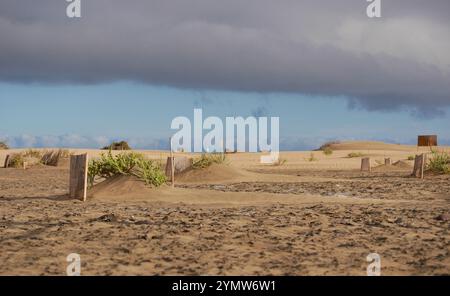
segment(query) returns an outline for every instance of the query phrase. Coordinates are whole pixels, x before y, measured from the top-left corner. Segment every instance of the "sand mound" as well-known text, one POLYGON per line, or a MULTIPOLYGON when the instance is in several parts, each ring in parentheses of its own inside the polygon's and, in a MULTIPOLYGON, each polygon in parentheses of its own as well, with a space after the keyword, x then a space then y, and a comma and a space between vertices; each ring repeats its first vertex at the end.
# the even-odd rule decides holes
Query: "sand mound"
POLYGON ((411 169, 412 167, 412 166, 406 162, 404 161, 398 160, 400 161, 398 161, 394 163, 393 162, 393 166, 398 167, 396 168, 411 169))
POLYGON ((230 180, 237 179, 243 175, 238 169, 234 168, 229 165, 222 165, 214 164, 206 168, 200 169, 191 169, 182 173, 176 177, 175 181, 185 183, 199 183, 210 182, 225 181, 230 180))
POLYGON ((68 158, 60 158, 58 161, 56 166, 60 168, 69 168, 70 166, 70 159, 68 158))
POLYGON ((404 145, 396 144, 391 144, 382 142, 372 141, 346 141, 348 142, 332 143, 326 146, 330 147, 333 150, 375 150, 404 151, 408 151, 417 147, 413 146, 404 145))
POLYGON ((403 161, 398 161, 390 165, 384 165, 386 164, 379 165, 373 168, 374 171, 390 171, 401 170, 412 169, 412 167, 407 163, 403 161))
POLYGON ((146 183, 134 176, 128 176, 121 175, 112 177, 100 183, 95 185, 90 189, 88 191, 88 197, 111 197, 126 196, 135 197, 148 196, 154 194, 158 189, 153 188, 145 184, 146 183))

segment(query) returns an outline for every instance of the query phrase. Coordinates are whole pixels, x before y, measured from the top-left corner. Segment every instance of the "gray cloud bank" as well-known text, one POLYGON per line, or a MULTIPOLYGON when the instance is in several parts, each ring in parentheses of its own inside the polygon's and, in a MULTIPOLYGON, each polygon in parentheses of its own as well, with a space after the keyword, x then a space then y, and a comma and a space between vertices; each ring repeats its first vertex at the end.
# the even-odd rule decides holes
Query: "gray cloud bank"
POLYGON ((0 5, 0 80, 9 82, 74 83, 97 83, 127 80, 185 88, 262 92, 278 92, 349 97, 351 105, 371 110, 394 110, 400 107, 409 107, 418 115, 431 117, 443 113, 442 109, 450 106, 450 0, 382 0, 382 19, 369 19, 364 12, 368 3, 364 0, 154 0, 82 0, 82 19, 68 19, 65 15, 66 2, 62 0, 1 0, 0 5))

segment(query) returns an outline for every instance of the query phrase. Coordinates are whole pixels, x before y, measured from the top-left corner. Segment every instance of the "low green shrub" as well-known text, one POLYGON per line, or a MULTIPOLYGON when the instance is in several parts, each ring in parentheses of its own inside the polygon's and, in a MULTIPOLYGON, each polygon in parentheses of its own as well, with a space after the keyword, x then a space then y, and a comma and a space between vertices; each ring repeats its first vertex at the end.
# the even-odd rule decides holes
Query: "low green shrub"
POLYGON ((115 156, 110 151, 106 154, 102 153, 99 159, 90 160, 88 171, 88 178, 90 186, 94 185, 95 178, 99 177, 102 178, 109 178, 118 175, 132 175, 137 177, 142 180, 148 185, 157 187, 166 182, 166 177, 160 166, 153 161, 146 159, 144 155, 136 153, 122 153, 115 156))
POLYGON ((426 168, 428 170, 435 173, 442 174, 449 174, 450 172, 450 154, 449 154, 445 152, 437 152, 433 151, 431 157, 427 163, 426 168))
POLYGON ((363 157, 364 155, 363 153, 357 152, 352 152, 347 155, 348 158, 352 158, 363 157))
POLYGON ((226 154, 224 153, 204 153, 198 158, 193 160, 193 162, 192 166, 194 169, 205 168, 210 166, 213 164, 222 164, 226 162, 226 154))
POLYGON ((15 153, 10 156, 9 165, 9 167, 15 168, 19 168, 23 167, 24 162, 24 158, 22 153, 15 153))
POLYGON ((327 156, 332 155, 333 153, 333 149, 332 151, 331 147, 327 146, 328 147, 323 147, 325 148, 321 149, 323 153, 327 156))
POLYGON ((125 141, 122 141, 118 142, 114 142, 112 143, 108 146, 103 147, 102 150, 131 150, 131 148, 127 142, 125 141))

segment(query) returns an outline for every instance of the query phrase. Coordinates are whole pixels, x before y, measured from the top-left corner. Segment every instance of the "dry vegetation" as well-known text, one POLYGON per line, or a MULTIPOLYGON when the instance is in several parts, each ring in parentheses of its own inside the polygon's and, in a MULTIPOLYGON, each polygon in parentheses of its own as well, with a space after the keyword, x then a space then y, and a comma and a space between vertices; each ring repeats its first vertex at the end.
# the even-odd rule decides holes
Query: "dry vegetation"
POLYGON ((320 150, 322 150, 324 154, 328 156, 333 154, 333 149, 332 151, 331 147, 326 147, 322 149, 320 150))
POLYGON ((29 166, 39 165, 58 166, 60 159, 69 158, 70 154, 69 150, 64 149, 52 150, 44 150, 44 151, 32 149, 29 149, 23 152, 13 153, 10 158, 9 167, 15 168, 19 168, 23 167, 25 163, 29 166))
POLYGON ((197 169, 206 168, 214 164, 222 164, 226 162, 226 154, 224 153, 204 153, 198 158, 193 160, 192 168, 197 169))
POLYGON ((325 143, 318 149, 323 151, 328 148, 329 148, 330 150, 332 145, 336 145, 342 143, 339 141, 329 141, 325 143))
POLYGON ((366 156, 362 153, 360 152, 352 152, 348 154, 347 157, 350 158, 354 158, 366 156))
POLYGON ((102 150, 132 150, 128 143, 125 141, 121 141, 119 142, 114 142, 112 143, 108 146, 103 147, 102 150))

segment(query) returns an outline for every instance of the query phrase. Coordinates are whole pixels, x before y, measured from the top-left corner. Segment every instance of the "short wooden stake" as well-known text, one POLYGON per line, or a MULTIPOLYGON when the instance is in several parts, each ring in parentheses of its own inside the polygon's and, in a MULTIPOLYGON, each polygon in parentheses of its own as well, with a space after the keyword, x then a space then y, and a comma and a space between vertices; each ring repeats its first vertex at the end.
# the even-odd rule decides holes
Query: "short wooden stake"
POLYGON ((389 158, 385 158, 385 165, 391 165, 391 159, 389 158))
POLYGON ((86 202, 87 194, 87 188, 88 166, 88 155, 86 154, 81 155, 71 155, 70 160, 70 173, 69 190, 69 194, 71 198, 75 198, 86 202))
POLYGON ((371 171, 370 158, 366 157, 367 158, 362 158, 361 161, 361 171, 366 171, 370 172, 371 171))
POLYGON ((424 154, 419 154, 421 155, 416 155, 414 165, 412 176, 423 179, 424 177, 424 171, 426 160, 426 155, 424 154))
POLYGON ((4 168, 8 168, 10 163, 10 155, 6 155, 5 161, 4 164, 4 168))
POLYGON ((174 162, 175 162, 173 154, 172 140, 172 136, 169 140, 170 142, 170 148, 171 170, 171 182, 172 188, 174 188, 175 182, 175 167, 174 162))
POLYGON ((174 175, 181 173, 187 170, 192 167, 192 159, 189 158, 184 156, 175 156, 171 157, 167 157, 166 167, 165 169, 165 173, 168 178, 171 178, 172 174, 172 161, 173 163, 173 167, 174 175))

